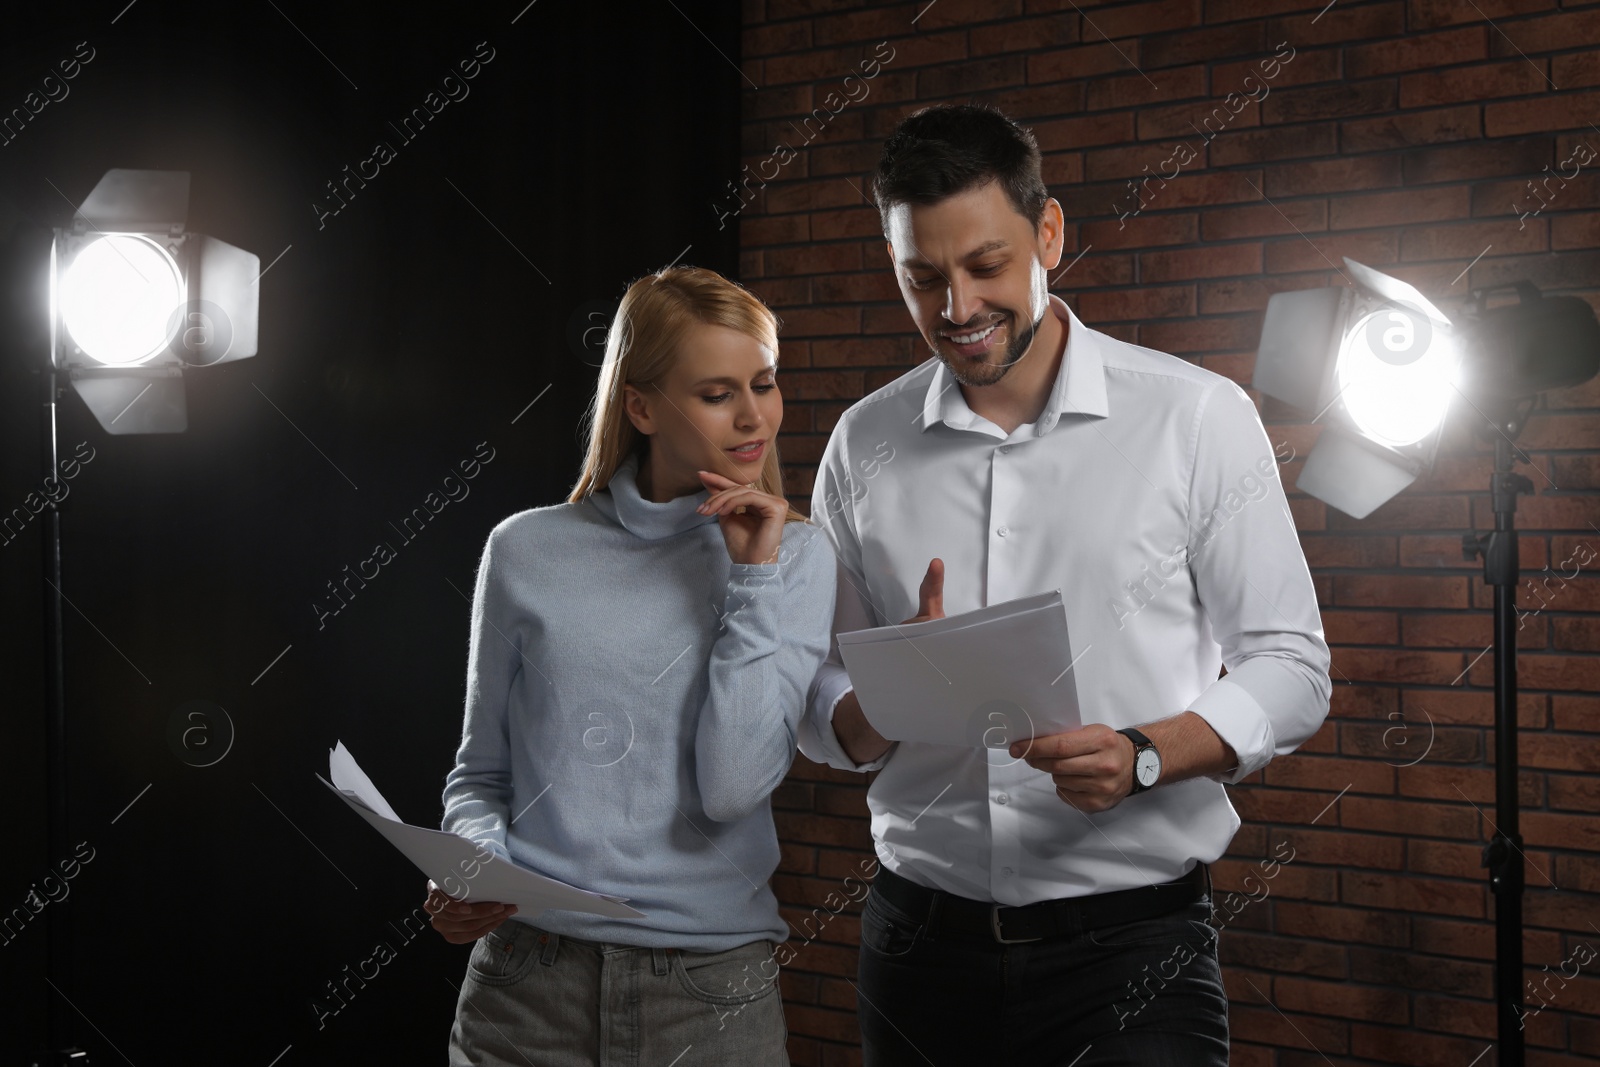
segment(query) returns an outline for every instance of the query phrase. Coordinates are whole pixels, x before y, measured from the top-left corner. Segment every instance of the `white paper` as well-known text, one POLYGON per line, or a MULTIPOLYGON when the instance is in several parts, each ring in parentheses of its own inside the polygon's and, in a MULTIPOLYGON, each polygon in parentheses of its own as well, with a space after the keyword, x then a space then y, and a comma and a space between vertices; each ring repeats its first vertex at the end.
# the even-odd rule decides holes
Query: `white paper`
POLYGON ((970 747, 1005 748, 1015 741, 1077 728, 1081 723, 1074 671, 1068 670, 1075 662, 1059 588, 935 620, 838 633, 841 657, 868 722, 886 739, 970 747))
POLYGON ((624 903, 625 898, 582 890, 503 859, 459 835, 403 823, 340 741, 330 752, 330 781, 316 776, 449 895, 460 899, 516 904, 519 915, 531 920, 545 910, 558 909, 584 912, 615 918, 641 918, 645 915, 624 903))

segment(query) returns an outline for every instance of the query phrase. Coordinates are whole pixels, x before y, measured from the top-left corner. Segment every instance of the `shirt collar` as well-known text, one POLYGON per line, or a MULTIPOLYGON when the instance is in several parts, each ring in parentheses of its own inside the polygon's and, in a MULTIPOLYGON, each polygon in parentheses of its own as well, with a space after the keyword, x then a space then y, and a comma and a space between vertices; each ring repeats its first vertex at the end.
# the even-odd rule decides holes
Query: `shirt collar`
POLYGON ((695 509, 711 495, 708 490, 678 497, 663 503, 647 500, 640 494, 637 484, 638 456, 631 455, 620 464, 605 488, 590 494, 590 500, 606 517, 642 539, 654 540, 668 537, 717 520, 717 515, 702 515, 695 509))
MULTIPOLYGON (((1068 330, 1067 342, 1053 386, 1044 408, 1034 424, 1034 437, 1049 432, 1063 414, 1081 414, 1105 417, 1109 412, 1098 333, 1083 326, 1067 304, 1052 293, 1048 298, 1051 311, 1061 320, 1068 330)), ((969 429, 978 416, 969 408, 961 389, 941 358, 926 391, 920 425, 922 431, 940 421, 957 429, 969 429)))

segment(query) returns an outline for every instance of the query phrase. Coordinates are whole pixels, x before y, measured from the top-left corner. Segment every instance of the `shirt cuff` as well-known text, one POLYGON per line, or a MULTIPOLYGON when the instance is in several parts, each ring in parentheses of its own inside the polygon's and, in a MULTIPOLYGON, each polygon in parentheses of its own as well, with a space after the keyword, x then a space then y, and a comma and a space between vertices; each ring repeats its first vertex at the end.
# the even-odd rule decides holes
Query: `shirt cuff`
POLYGON ((843 748, 833 728, 832 721, 839 701, 853 690, 848 674, 842 670, 826 673, 818 680, 814 707, 827 707, 825 717, 818 725, 817 734, 832 759, 828 761, 831 765, 860 772, 880 769, 895 748, 894 742, 877 758, 866 763, 856 763, 843 748))
POLYGON ((1227 784, 1234 784, 1265 766, 1274 755, 1275 745, 1270 719, 1253 696, 1240 685, 1223 678, 1214 682, 1189 705, 1188 709, 1201 717, 1235 753, 1238 763, 1234 770, 1206 776, 1213 780, 1227 784))

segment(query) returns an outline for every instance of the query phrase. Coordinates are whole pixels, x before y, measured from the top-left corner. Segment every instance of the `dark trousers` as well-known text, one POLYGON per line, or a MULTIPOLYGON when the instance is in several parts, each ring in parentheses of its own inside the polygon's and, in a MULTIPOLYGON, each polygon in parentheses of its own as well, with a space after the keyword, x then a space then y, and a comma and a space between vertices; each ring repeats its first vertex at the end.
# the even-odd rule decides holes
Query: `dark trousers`
MULTIPOLYGON (((1028 943, 1000 944, 991 938, 938 936, 922 921, 888 904, 875 886, 863 909, 857 1009, 866 1067, 969 1067, 994 1064, 1022 1067, 1228 1067, 1228 1007, 1217 957, 1218 931, 1209 924, 1209 896, 1162 916, 1028 943)), ((878 879, 898 877, 882 868, 878 879)))

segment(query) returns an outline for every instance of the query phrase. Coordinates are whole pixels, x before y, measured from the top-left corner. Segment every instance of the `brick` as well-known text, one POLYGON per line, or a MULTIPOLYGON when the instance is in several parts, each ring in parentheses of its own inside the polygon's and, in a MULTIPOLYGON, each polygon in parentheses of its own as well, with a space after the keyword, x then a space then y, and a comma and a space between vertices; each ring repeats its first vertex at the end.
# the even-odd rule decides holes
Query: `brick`
POLYGON ((875 208, 848 208, 812 213, 809 217, 809 237, 818 241, 857 237, 881 240, 883 236, 880 216, 875 208))
POLYGON ((1165 245, 1194 243, 1199 238, 1199 217, 1191 212, 1183 214, 1152 212, 1123 219, 1084 223, 1080 229, 1080 241, 1085 247, 1093 246, 1105 249, 1134 249, 1165 245))
POLYGON ((758 27, 745 26, 741 39, 741 54, 747 58, 758 57, 804 50, 811 46, 811 23, 803 21, 758 27))
POLYGON ((1282 128, 1232 130, 1214 134, 1208 145, 1208 160, 1210 165, 1220 167, 1304 157, 1331 155, 1337 150, 1337 126, 1332 123, 1318 123, 1282 128))
POLYGON ((1295 940, 1265 936, 1231 928, 1219 941, 1219 955, 1225 967, 1250 967, 1332 978, 1343 978, 1347 975, 1346 954, 1343 947, 1307 940, 1295 940))
POLYGON ((1286 1012, 1295 1011, 1396 1024, 1409 1022, 1406 1002, 1388 990, 1353 986, 1347 984, 1287 977, 1276 979, 1274 984, 1278 1007, 1286 1012))
POLYGON ((833 273, 861 269, 861 247, 854 243, 820 244, 791 248, 773 249, 766 253, 766 271, 772 275, 833 273))
POLYGON ((1401 947, 1410 944, 1410 921, 1408 917, 1390 912, 1279 900, 1274 907, 1278 934, 1290 936, 1331 939, 1339 942, 1401 947))
POLYGON ((1573 54, 1555 56, 1550 59, 1549 79, 1562 89, 1572 89, 1600 84, 1600 55, 1590 51, 1573 54))
POLYGON ((1112 40, 1201 25, 1201 0, 1155 0, 1096 12, 1093 16, 1082 15, 1086 24, 1083 33, 1085 39, 1103 38, 1112 40))
MULTIPOLYGON (((1372 44, 1354 46, 1344 49, 1344 73, 1346 78, 1358 79, 1458 64, 1484 59, 1487 55, 1487 27, 1472 26, 1428 34, 1412 34, 1372 44)), ((1449 103, 1471 98, 1453 97, 1449 103)))
POLYGON ((918 72, 917 88, 919 96, 925 99, 938 99, 1007 86, 1023 84, 1027 79, 1025 57, 1008 55, 968 61, 963 63, 950 63, 924 69, 918 72))
POLYGON ((1467 1063, 1484 1051, 1483 1042, 1472 1038, 1425 1034, 1414 1029, 1398 1030, 1357 1024, 1352 1026, 1350 1038, 1352 1055, 1389 1062, 1407 1064, 1432 1064, 1467 1063))
POLYGON ((1378 157, 1342 157, 1337 159, 1289 164, 1265 168, 1263 193, 1269 198, 1274 198, 1390 187, 1400 185, 1400 160, 1393 156, 1378 157))
MULTIPOLYGON (((1337 806, 1338 825, 1350 828, 1409 835, 1477 840, 1481 837, 1479 817, 1476 812, 1464 803, 1451 804, 1398 801, 1391 798, 1350 796, 1346 795, 1337 806)), ((1408 779, 1402 776, 1400 784, 1403 791, 1408 779)))
POLYGON ((1464 23, 1475 23, 1483 19, 1496 19, 1550 9, 1554 4, 1554 0, 1474 0, 1475 7, 1471 6, 1464 10, 1455 0, 1409 0, 1409 23, 1414 28, 1429 28, 1464 23))
POLYGON ((1193 320, 1187 323, 1156 324, 1141 328, 1141 344, 1171 354, 1233 350, 1253 346, 1260 334, 1260 317, 1255 315, 1221 316, 1193 320))
POLYGON ((1350 833, 1344 830, 1317 830, 1301 828, 1289 828, 1278 832, 1279 840, 1290 848, 1291 864, 1311 864, 1397 870, 1403 866, 1407 843, 1389 836, 1350 833))
POLYGON ((1302 538, 1302 548, 1310 567, 1344 567, 1359 568, 1392 567, 1396 561, 1396 538, 1388 537, 1320 535, 1302 538))
POLYGON ((1260 274, 1262 265, 1261 245, 1255 243, 1236 243, 1224 245, 1213 245, 1198 249, 1152 252, 1142 252, 1139 256, 1141 280, 1148 282, 1175 281, 1200 278, 1260 274))
POLYGON ((1084 153, 1084 175, 1087 181, 1098 182, 1145 175, 1160 176, 1186 167, 1192 170, 1202 169, 1206 166, 1203 148, 1196 145, 1197 138, 1186 142, 1192 157, 1188 163, 1180 165, 1179 160, 1188 156, 1181 152, 1178 145, 1162 143, 1124 146, 1095 150, 1084 153))
POLYGON ((1419 145, 1476 139, 1483 135, 1482 109, 1475 105, 1384 115, 1376 118, 1350 120, 1341 125, 1341 147, 1345 153, 1359 153, 1413 148, 1419 145))
POLYGON ((1080 148, 1093 145, 1116 143, 1129 140, 1133 137, 1133 116, 1129 113, 1055 119, 1035 124, 1032 129, 1042 151, 1080 148))
POLYGON ((1130 57, 1126 49, 1096 38, 1092 41, 1046 52, 1030 54, 1027 58, 1027 79, 1031 84, 1078 79, 1087 79, 1129 70, 1130 57))
POLYGON ((1208 0, 1206 7, 1206 22, 1211 23, 1228 22, 1246 18, 1255 19, 1270 15, 1299 11, 1314 15, 1323 5, 1310 0, 1208 0))
POLYGON ((1047 186, 1060 186, 1081 183, 1083 179, 1083 157, 1081 153, 1053 153, 1044 155, 1041 164, 1041 175, 1047 186))
MULTIPOLYGON (((1323 274, 1301 274, 1201 282, 1198 288, 1199 313, 1207 315, 1241 311, 1263 311, 1272 295, 1278 292, 1326 286, 1331 280, 1323 274)), ((1302 496, 1298 500, 1291 498, 1291 507, 1298 503, 1303 506, 1321 503, 1302 496)), ((1297 516, 1297 527, 1303 531, 1314 529, 1297 516)), ((1292 484, 1292 479, 1285 476, 1285 484, 1292 484)))
MULTIPOLYGON (((1492 618, 1484 613, 1407 616, 1404 621, 1404 643, 1410 647, 1441 647, 1458 648, 1476 653, 1492 641, 1492 618)), ((1518 648, 1543 649, 1546 643, 1545 627, 1542 619, 1522 619, 1523 624, 1518 633, 1518 648)))
POLYGON ((1098 324, 1108 322, 1139 321, 1150 318, 1182 316, 1193 316, 1195 312, 1195 296, 1193 288, 1188 286, 1165 286, 1167 287, 1124 290, 1110 290, 1083 293, 1078 297, 1075 311, 1084 321, 1098 324))
POLYGON ((1381 80, 1288 90, 1271 93, 1262 104, 1262 124, 1267 125, 1324 120, 1393 110, 1397 101, 1397 87, 1393 81, 1381 80))
MULTIPOLYGON (((857 334, 860 330, 860 309, 853 307, 813 307, 793 309, 780 315, 782 335, 784 339, 857 334)), ((812 346, 813 365, 821 365, 815 358, 816 346, 812 346)))
POLYGON ((1088 110, 1127 107, 1156 102, 1201 97, 1206 91, 1205 69, 1201 64, 1161 71, 1158 78, 1137 74, 1096 78, 1088 84, 1085 105, 1088 110))
POLYGON ((1399 102, 1402 109, 1464 103, 1547 92, 1550 87, 1543 62, 1519 58, 1436 72, 1409 74, 1401 79, 1399 102))
POLYGON ((1405 184, 1412 185, 1451 181, 1474 180, 1503 175, 1523 176, 1536 174, 1546 165, 1556 162, 1550 136, 1537 136, 1414 149, 1401 156, 1405 184))
POLYGON ((1401 232, 1401 256, 1403 260, 1473 259, 1490 247, 1504 254, 1527 253, 1545 251, 1549 243, 1545 220, 1510 220, 1482 223, 1454 222, 1430 227, 1408 227, 1401 232))
POLYGON ((1586 128, 1600 106, 1600 91, 1545 94, 1523 101, 1487 104, 1484 108, 1484 134, 1490 138, 1536 131, 1578 129, 1586 128))
POLYGON ((917 8, 919 28, 928 29, 947 27, 964 27, 972 23, 1018 16, 1023 13, 1024 5, 1022 0, 953 0, 947 7, 942 4, 927 8, 924 0, 924 6, 917 8))
POLYGON ((1233 1005, 1229 1014, 1230 1038, 1257 1042, 1279 1049, 1305 1049, 1321 1057, 1331 1054, 1338 1055, 1348 1050, 1348 1040, 1344 1026, 1336 1021, 1309 1015, 1289 1015, 1278 1009, 1233 1005))
MULTIPOLYGON (((1321 614, 1325 640, 1329 645, 1354 644, 1393 644, 1399 640, 1399 621, 1393 613, 1325 610, 1321 614)), ((1319 564, 1311 563, 1308 556, 1308 564, 1315 566, 1319 564)))
MULTIPOLYGON (((1284 54, 1282 46, 1288 42, 1268 46, 1275 49, 1272 55, 1234 62, 1213 62, 1211 69, 1212 86, 1219 91, 1231 89, 1260 95, 1254 84, 1259 83, 1265 86, 1267 94, 1286 88, 1340 79, 1340 50, 1336 48, 1314 50, 1296 49, 1286 63, 1277 57, 1284 54), (1254 80, 1247 84, 1246 77, 1254 80)), ((1236 53, 1213 53, 1219 56, 1236 53)))
POLYGON ((1492 984, 1492 969, 1485 964, 1424 957, 1381 949, 1352 946, 1349 952, 1351 977, 1357 981, 1370 982, 1418 991, 1431 991, 1484 998, 1489 996, 1492 984))
POLYGON ((1544 17, 1519 19, 1514 26, 1514 34, 1510 42, 1498 35, 1491 39, 1491 54, 1513 56, 1519 51, 1529 55, 1570 49, 1576 43, 1600 40, 1600 10, 1572 11, 1544 17))
POLYGON ((1096 253, 1084 256, 1061 267, 1051 278, 1053 288, 1077 289, 1086 287, 1126 285, 1133 283, 1132 257, 1127 255, 1101 255, 1096 253))
POLYGON ((1266 50, 1263 23, 1250 22, 1155 34, 1145 34, 1140 40, 1140 67, 1151 70, 1197 62, 1208 62, 1218 56, 1245 55, 1266 50))
POLYGON ((1010 52, 1034 53, 1043 49, 1063 46, 1078 42, 1078 26, 1075 20, 1053 16, 1047 16, 1003 23, 972 26, 969 30, 969 50, 972 55, 979 56, 1010 52))
POLYGON ((1297 48, 1319 44, 1389 38, 1402 35, 1405 30, 1404 4, 1396 2, 1383 4, 1369 4, 1353 8, 1338 4, 1317 19, 1283 18, 1272 19, 1268 24, 1267 41, 1288 40, 1297 48))
POLYGON ((850 366, 855 367, 895 365, 912 365, 921 359, 913 359, 907 339, 886 337, 874 338, 857 337, 820 340, 812 343, 812 365, 818 367, 850 366))
POLYGON ((1333 230, 1360 229, 1463 217, 1470 209, 1470 193, 1467 186, 1434 186, 1434 187, 1338 197, 1331 199, 1329 207, 1329 228, 1333 230))

